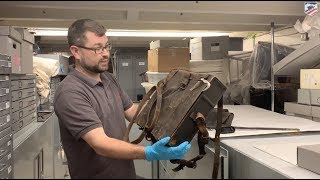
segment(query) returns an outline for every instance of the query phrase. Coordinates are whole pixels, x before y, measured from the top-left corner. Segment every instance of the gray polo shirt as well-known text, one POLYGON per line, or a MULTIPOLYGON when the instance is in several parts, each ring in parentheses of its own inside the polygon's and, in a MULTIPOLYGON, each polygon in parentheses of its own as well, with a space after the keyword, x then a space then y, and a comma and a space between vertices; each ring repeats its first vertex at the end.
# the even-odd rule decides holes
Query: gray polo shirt
POLYGON ((62 144, 67 158, 71 178, 136 178, 133 160, 126 160, 112 159, 99 155, 80 137, 91 130, 102 126, 107 136, 118 139, 122 139, 126 130, 124 111, 130 108, 133 104, 127 94, 122 90, 117 82, 111 74, 107 72, 101 74, 101 82, 95 80, 85 76, 76 70, 74 70, 61 82, 55 93, 54 104, 54 108, 55 112, 58 117, 62 144))

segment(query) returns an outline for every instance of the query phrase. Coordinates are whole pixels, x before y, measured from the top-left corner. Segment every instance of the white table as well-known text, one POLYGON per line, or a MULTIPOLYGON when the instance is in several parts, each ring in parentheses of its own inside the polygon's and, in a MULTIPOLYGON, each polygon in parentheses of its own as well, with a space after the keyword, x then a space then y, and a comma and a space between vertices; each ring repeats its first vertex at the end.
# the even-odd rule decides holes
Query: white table
MULTIPOLYGON (((253 127, 266 127, 289 128, 299 128, 301 133, 297 134, 290 131, 260 130, 238 130, 234 133, 228 134, 221 134, 221 146, 229 151, 229 178, 315 178, 319 179, 320 175, 297 166, 294 159, 296 156, 296 146, 304 144, 320 144, 320 123, 302 118, 284 115, 252 106, 248 105, 239 105, 235 106, 231 105, 224 105, 224 108, 226 108, 235 115, 232 126, 253 127)), ((214 136, 214 131, 210 131, 210 136, 214 136)))

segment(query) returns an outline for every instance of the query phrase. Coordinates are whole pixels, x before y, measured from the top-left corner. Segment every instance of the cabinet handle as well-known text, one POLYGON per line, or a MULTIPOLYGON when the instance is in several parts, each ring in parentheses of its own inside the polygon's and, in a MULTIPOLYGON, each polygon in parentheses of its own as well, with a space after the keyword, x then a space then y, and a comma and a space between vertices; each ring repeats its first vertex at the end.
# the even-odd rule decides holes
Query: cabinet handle
POLYGON ((22 96, 22 91, 19 91, 18 93, 18 97, 21 98, 22 96))
POLYGON ((22 108, 23 106, 23 101, 20 101, 19 104, 19 108, 22 108))

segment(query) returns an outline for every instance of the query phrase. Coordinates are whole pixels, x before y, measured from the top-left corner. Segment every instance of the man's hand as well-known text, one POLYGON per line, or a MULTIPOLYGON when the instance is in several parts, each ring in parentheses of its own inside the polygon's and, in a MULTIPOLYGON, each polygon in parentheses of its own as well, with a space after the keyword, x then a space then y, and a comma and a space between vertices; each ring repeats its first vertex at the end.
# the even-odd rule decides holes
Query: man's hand
POLYGON ((145 150, 146 159, 150 161, 151 160, 165 160, 178 159, 182 159, 182 158, 185 154, 190 149, 191 145, 187 141, 180 144, 179 146, 173 147, 166 146, 170 139, 170 137, 166 137, 161 139, 160 140, 151 146, 147 146, 145 150))

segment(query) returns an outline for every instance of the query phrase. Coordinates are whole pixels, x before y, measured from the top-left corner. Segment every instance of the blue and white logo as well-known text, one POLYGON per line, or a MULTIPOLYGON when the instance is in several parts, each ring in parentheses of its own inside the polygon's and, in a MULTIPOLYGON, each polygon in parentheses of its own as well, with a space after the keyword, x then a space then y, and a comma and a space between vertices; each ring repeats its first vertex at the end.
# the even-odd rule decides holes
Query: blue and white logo
POLYGON ((304 5, 305 3, 304 10, 305 14, 312 16, 318 12, 318 7, 317 2, 305 2, 304 5))

